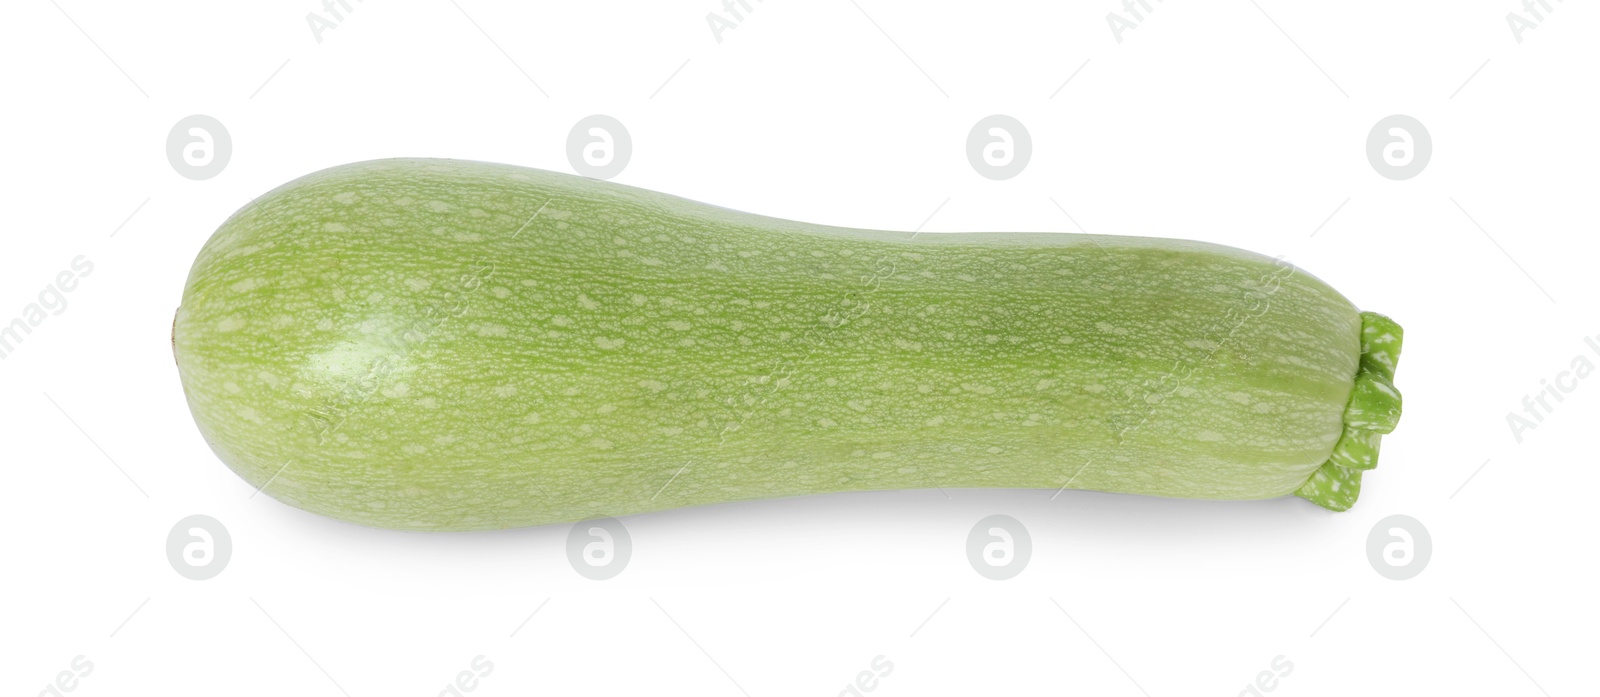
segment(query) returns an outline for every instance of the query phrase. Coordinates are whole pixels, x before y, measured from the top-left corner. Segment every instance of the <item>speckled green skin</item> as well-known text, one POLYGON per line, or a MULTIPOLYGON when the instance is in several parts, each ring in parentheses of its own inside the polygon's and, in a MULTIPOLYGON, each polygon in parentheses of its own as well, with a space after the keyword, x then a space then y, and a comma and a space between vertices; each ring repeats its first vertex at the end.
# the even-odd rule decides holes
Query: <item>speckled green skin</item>
MULTIPOLYGON (((1276 498, 1309 486, 1320 468, 1361 473, 1331 462, 1362 365, 1362 313, 1326 284, 1272 259, 1226 247, 1174 240, 1037 233, 919 235, 832 228, 748 215, 640 189, 526 168, 450 160, 384 160, 337 167, 303 177, 258 198, 222 225, 194 263, 174 325, 174 348, 187 398, 201 431, 219 457, 252 485, 293 506, 355 523, 400 529, 461 530, 525 526, 726 501, 856 490, 944 487, 1074 488, 1214 499, 1276 498)), ((1326 506, 1339 503, 1323 486, 1300 492, 1326 506)))

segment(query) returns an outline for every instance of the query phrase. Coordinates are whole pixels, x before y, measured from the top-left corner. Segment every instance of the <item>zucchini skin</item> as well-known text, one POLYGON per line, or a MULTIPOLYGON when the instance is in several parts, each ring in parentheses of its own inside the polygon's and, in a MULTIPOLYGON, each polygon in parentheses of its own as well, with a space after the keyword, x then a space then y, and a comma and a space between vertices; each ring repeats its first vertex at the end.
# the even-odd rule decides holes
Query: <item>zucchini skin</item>
POLYGON ((746 214, 630 187, 526 168, 466 161, 399 159, 347 164, 302 177, 261 196, 229 218, 202 248, 188 278, 172 332, 182 383, 199 429, 218 456, 251 485, 293 506, 354 523, 396 529, 467 530, 529 526, 735 500, 860 490, 945 487, 1075 488, 1186 498, 1261 499, 1297 493, 1336 511, 1350 506, 1400 405, 1391 381, 1399 347, 1399 325, 1358 309, 1326 284, 1279 261, 1237 249, 1190 241, 1045 233, 912 234, 825 227, 746 214))

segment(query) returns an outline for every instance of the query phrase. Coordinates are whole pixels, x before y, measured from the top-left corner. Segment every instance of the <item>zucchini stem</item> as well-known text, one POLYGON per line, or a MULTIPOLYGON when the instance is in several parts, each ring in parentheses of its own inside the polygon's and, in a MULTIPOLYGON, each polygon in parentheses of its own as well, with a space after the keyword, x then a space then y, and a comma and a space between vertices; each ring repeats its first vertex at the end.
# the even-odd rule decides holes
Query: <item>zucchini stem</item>
POLYGON ((1395 368, 1401 352, 1403 329, 1393 320, 1378 313, 1362 312, 1361 357, 1350 399, 1344 414, 1344 429, 1329 458, 1294 494, 1332 511, 1347 511, 1359 496, 1362 473, 1376 467, 1382 435, 1392 431, 1400 418, 1402 404, 1401 395, 1393 384, 1395 368))

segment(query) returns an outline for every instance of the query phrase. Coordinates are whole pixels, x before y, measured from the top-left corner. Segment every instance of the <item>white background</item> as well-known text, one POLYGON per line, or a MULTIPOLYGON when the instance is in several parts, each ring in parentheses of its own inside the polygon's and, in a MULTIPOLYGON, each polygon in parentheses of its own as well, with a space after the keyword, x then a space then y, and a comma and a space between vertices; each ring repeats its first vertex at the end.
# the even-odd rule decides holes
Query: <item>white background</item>
POLYGON ((1164 2, 1116 41, 1105 16, 1131 17, 1118 2, 986 3, 961 9, 897 0, 757 3, 719 44, 706 22, 713 0, 569 3, 564 8, 485 0, 360 2, 317 42, 305 16, 329 13, 311 0, 259 3, 28 0, 9 4, 0 31, 5 223, 0 229, 0 322, 11 322, 79 254, 95 269, 0 365, 0 520, 6 560, 0 607, 0 692, 39 695, 80 655, 94 666, 70 694, 438 695, 481 654, 495 666, 469 694, 839 695, 879 655, 895 666, 870 695, 977 694, 1238 695, 1280 655, 1295 666, 1268 694, 1580 694, 1593 689, 1595 424, 1600 415, 1600 379, 1580 380, 1538 427, 1515 438, 1506 417, 1580 356, 1600 366, 1583 337, 1600 335, 1596 281, 1596 10, 1590 3, 1554 3, 1541 24, 1511 0, 1406 3, 1164 2), (170 321, 193 255, 221 221, 255 195, 323 166, 387 156, 469 157, 568 172, 566 134, 580 117, 615 116, 633 135, 633 159, 615 181, 763 214, 830 224, 889 229, 1058 231, 1190 237, 1283 256, 1408 329, 1398 377, 1406 412, 1353 511, 1333 515, 1299 499, 1246 503, 1175 501, 1083 492, 928 490, 733 504, 629 517, 633 559, 616 579, 588 581, 566 562, 567 525, 480 534, 404 534, 335 523, 257 496, 210 453, 189 418, 168 347, 170 321), (996 512, 1021 520, 1033 538, 1032 560, 1016 579, 993 582, 974 573, 964 550, 973 523, 996 512), (232 561, 214 580, 189 581, 168 566, 164 541, 179 518, 211 514, 232 532, 232 561), (968 129, 987 114, 1013 115, 1032 133, 1032 161, 1018 178, 980 178, 964 154, 968 129), (219 177, 197 182, 179 176, 165 155, 167 131, 190 113, 216 117, 232 135, 232 157, 219 177), (1369 128, 1391 113, 1417 117, 1433 137, 1431 163, 1405 182, 1380 177, 1364 152, 1369 128), (1367 561, 1367 536, 1380 518, 1410 514, 1432 533, 1432 561, 1415 579, 1388 581, 1367 561), (1516 41, 1505 16, 1514 10, 1538 25, 1516 41))

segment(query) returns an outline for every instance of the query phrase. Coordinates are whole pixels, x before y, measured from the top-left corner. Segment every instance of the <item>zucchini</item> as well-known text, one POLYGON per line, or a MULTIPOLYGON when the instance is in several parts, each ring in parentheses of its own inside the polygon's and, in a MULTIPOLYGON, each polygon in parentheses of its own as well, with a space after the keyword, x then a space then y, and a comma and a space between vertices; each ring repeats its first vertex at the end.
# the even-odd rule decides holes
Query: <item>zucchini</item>
POLYGON ((1350 507, 1401 407, 1391 380, 1403 335, 1394 321, 1358 310, 1331 287, 1285 263, 1237 249, 1191 241, 1043 233, 916 234, 835 228, 756 216, 612 183, 512 166, 452 160, 394 159, 339 166, 294 180, 253 201, 227 220, 198 253, 175 318, 172 341, 186 398, 201 432, 218 456, 251 485, 295 507, 368 526, 429 530, 499 529, 737 500, 859 490, 946 487, 1071 488, 1202 499, 1260 499, 1295 494, 1335 511, 1350 507))

